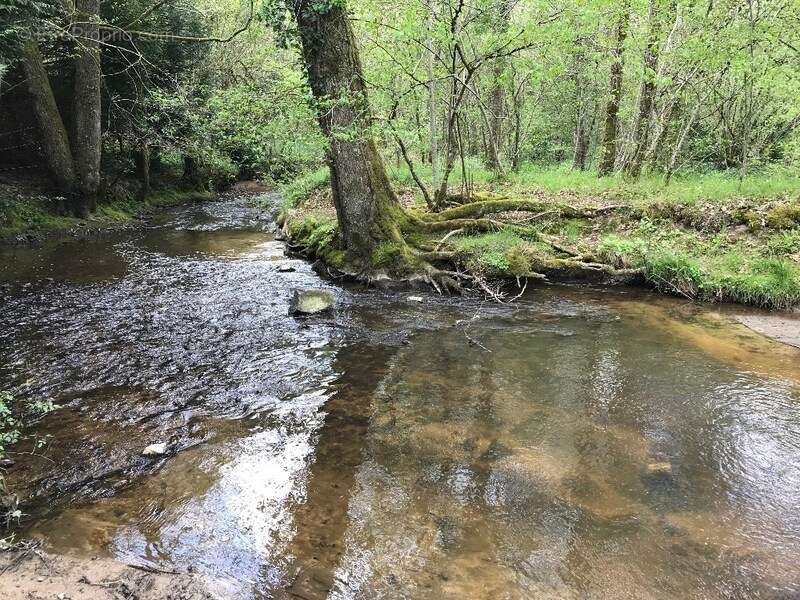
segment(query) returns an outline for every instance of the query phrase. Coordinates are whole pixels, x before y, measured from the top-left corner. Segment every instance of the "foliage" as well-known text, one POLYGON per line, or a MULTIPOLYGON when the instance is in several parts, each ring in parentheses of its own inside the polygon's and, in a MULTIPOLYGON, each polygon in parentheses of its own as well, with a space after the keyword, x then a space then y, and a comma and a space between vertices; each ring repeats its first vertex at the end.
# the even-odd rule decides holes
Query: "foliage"
POLYGON ((12 411, 14 400, 13 396, 8 391, 0 391, 0 454, 4 454, 9 446, 20 441, 22 434, 21 429, 24 425, 22 418, 35 418, 48 413, 58 407, 50 400, 31 400, 22 404, 16 411, 12 411))
MULTIPOLYGON (((47 32, 38 26, 47 20, 53 18, 59 13, 59 6, 56 0, 5 0, 0 6, 0 67, 7 65, 6 60, 13 59, 15 54, 27 40, 34 36, 41 38, 51 37, 53 32, 47 32)), ((0 81, 2 78, 2 70, 0 70, 0 81)))
MULTIPOLYGON (((288 89, 266 90, 260 85, 242 85, 213 93, 206 102, 204 108, 207 118, 203 128, 207 134, 203 137, 205 142, 221 150, 239 167, 239 177, 267 177, 279 182, 288 179, 302 169, 318 162, 324 151, 322 137, 314 125, 307 103, 287 97, 288 89), (284 100, 276 102, 276 96, 284 100)), ((303 87, 295 73, 288 73, 279 86, 284 88, 303 87)))
POLYGON ((313 192, 324 188, 330 184, 330 172, 328 167, 322 167, 306 173, 294 179, 282 187, 283 196, 287 207, 296 207, 302 204, 303 201, 310 197, 313 192))

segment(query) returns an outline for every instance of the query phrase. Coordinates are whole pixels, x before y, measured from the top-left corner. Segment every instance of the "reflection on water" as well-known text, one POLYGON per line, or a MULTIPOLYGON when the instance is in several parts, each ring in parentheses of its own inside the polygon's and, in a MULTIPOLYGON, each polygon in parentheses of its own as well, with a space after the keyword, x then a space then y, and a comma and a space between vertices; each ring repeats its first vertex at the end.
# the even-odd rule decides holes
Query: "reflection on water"
POLYGON ((21 395, 52 396, 62 407, 36 427, 39 434, 51 436, 46 458, 24 457, 10 479, 32 497, 27 532, 45 539, 51 550, 86 556, 108 553, 130 563, 201 572, 213 590, 233 598, 790 598, 800 593, 800 351, 775 345, 708 310, 643 294, 554 287, 534 290, 512 307, 433 298, 421 305, 375 292, 334 289, 339 305, 335 318, 299 321, 286 316, 291 287, 323 286, 307 265, 294 260, 295 273, 278 273, 283 251, 262 215, 240 201, 178 210, 152 228, 103 242, 106 253, 94 263, 92 251, 60 254, 59 277, 41 274, 42 265, 54 260, 44 251, 14 255, 0 317, 0 383, 21 395), (140 457, 141 448, 155 441, 169 442, 171 455, 156 460, 140 457), (463 321, 469 321, 469 334, 486 348, 468 344, 463 321))

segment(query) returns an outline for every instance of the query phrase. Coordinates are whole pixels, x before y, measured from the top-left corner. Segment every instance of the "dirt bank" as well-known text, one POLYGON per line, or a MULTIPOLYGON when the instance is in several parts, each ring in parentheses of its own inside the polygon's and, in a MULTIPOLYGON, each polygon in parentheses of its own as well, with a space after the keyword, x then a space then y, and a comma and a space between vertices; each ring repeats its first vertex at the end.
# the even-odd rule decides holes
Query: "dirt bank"
POLYGON ((208 591, 208 584, 201 575, 189 573, 184 574, 155 572, 135 568, 111 559, 104 558, 82 559, 49 555, 32 544, 22 549, 0 553, 0 597, 4 600, 67 600, 203 600, 221 597, 208 591))

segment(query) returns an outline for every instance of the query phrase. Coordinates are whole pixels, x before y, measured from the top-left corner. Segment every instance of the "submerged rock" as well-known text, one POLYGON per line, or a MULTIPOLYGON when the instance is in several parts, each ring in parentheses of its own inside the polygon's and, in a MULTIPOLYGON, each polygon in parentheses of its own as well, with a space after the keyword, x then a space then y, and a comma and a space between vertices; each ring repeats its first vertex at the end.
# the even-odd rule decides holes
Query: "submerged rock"
POLYGON ((293 291, 293 296, 290 302, 289 311, 289 315, 307 315, 320 313, 330 310, 333 306, 334 302, 334 298, 331 292, 323 290, 301 290, 297 289, 293 291))
POLYGON ((149 445, 142 452, 142 456, 162 456, 167 453, 167 444, 162 442, 149 445))
POLYGON ((282 264, 277 267, 277 271, 281 273, 289 273, 294 272, 296 271, 295 267, 292 266, 288 264, 282 264))
POLYGON ((672 464, 669 462, 655 462, 647 465, 647 471, 648 475, 658 477, 670 477, 672 474, 672 464))

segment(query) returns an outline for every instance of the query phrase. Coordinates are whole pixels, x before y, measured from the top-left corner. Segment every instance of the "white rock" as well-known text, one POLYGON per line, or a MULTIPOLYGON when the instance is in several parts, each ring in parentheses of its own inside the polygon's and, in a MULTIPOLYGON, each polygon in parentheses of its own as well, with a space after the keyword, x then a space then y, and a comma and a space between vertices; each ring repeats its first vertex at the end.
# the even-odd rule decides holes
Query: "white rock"
POLYGON ((142 456, 160 456, 166 454, 167 450, 167 443, 156 443, 148 446, 142 451, 142 456))
POLYGON ((416 302, 421 303, 425 300, 422 297, 418 296, 410 296, 406 299, 410 302, 416 302))

